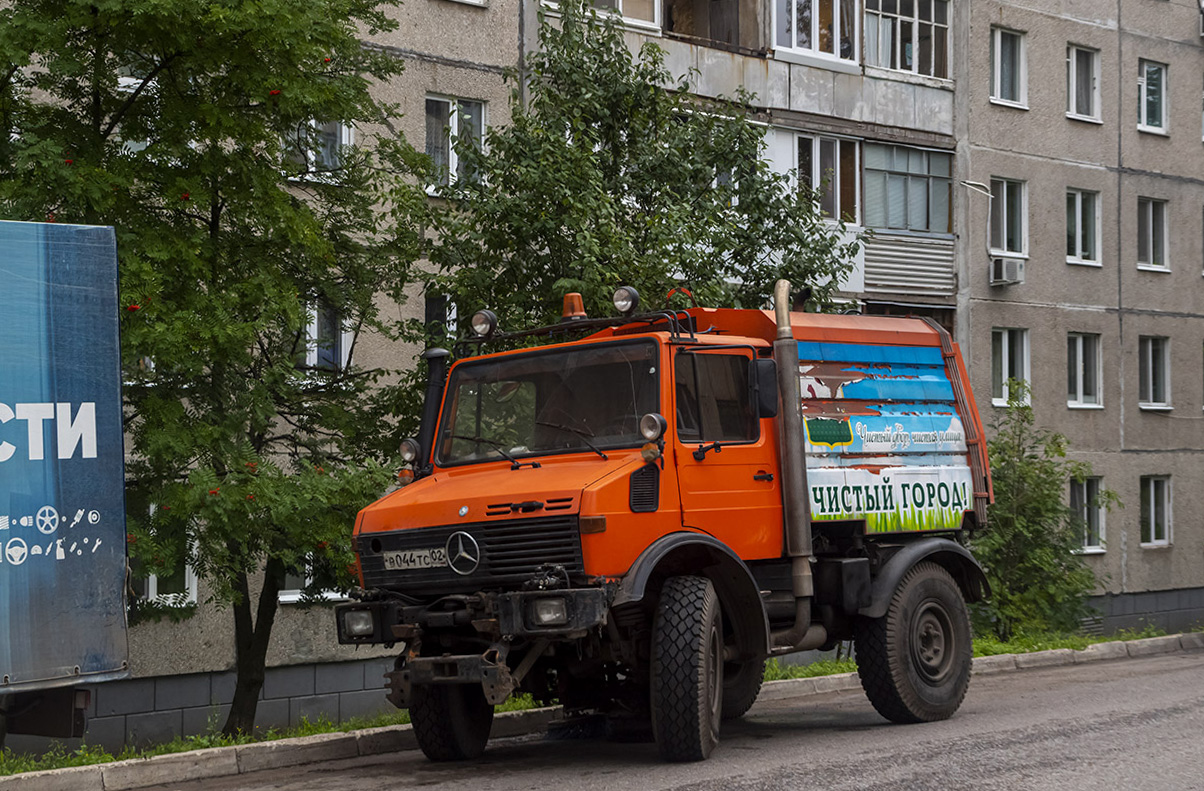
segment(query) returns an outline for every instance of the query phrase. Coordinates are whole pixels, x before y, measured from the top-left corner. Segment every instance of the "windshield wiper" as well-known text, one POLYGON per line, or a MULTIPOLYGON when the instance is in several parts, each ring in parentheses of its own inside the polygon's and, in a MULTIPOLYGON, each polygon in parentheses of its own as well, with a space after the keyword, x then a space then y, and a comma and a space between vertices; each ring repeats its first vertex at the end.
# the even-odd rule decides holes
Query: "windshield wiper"
MULTIPOLYGON (((503 444, 497 441, 479 436, 457 435, 451 435, 451 438, 474 442, 484 443, 492 447, 503 457, 511 463, 511 469, 518 469, 522 467, 524 463, 519 462, 516 458, 506 451, 503 444)), ((538 462, 527 462, 531 467, 536 468, 542 467, 538 462)))
POLYGON ((608 460, 608 456, 599 448, 589 441, 588 437, 593 435, 583 430, 560 424, 537 420, 533 422, 537 425, 560 430, 571 433, 579 437, 583 443, 600 456, 604 460, 608 460))

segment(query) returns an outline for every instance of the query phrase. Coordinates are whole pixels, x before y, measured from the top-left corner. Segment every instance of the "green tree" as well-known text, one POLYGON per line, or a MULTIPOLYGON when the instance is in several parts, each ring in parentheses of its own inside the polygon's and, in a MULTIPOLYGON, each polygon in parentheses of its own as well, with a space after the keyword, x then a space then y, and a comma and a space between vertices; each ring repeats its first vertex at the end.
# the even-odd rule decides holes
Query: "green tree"
POLYGON ((749 122, 750 94, 708 102, 692 94, 689 74, 675 80, 665 66, 665 51, 649 42, 633 57, 614 14, 599 15, 579 0, 563 0, 555 17, 541 18, 539 50, 530 55, 523 78, 512 75, 511 124, 487 131, 483 147, 463 137, 457 144, 461 175, 444 192, 451 206, 432 257, 443 277, 433 285, 451 295, 464 317, 482 305, 497 310, 504 327, 522 327, 555 319, 564 292, 582 292, 589 315, 608 315, 613 288, 626 283, 641 291, 649 308, 663 306, 662 296, 675 286, 688 286, 701 304, 758 307, 765 303, 776 278, 813 286, 817 303, 828 302, 840 276, 847 272, 858 245, 820 215, 812 191, 795 189, 765 161, 764 127, 749 122))
MULTIPOLYGON (((1082 547, 1083 521, 1065 503, 1069 480, 1081 481, 1092 474, 1088 463, 1066 460, 1067 437, 1036 425, 1025 381, 1008 381, 1009 404, 993 421, 994 437, 987 442, 996 502, 988 508, 988 526, 974 537, 971 547, 987 573, 992 597, 972 608, 975 631, 1008 641, 1016 632, 1075 631, 1089 610, 1086 600, 1096 585, 1096 577, 1077 550, 1082 547)), ((1096 505, 1107 508, 1119 503, 1113 491, 1102 490, 1096 505)))
POLYGON ((411 174, 423 159, 390 129, 395 110, 373 99, 372 84, 396 76, 401 64, 360 38, 394 26, 376 0, 13 0, 0 5, 0 217, 114 225, 118 235, 128 449, 127 490, 132 553, 150 571, 165 570, 184 557, 199 570, 217 604, 230 606, 235 626, 237 681, 226 733, 251 730, 281 584, 287 572, 311 574, 318 584, 348 584, 349 534, 356 510, 386 488, 396 434, 390 417, 401 396, 393 372, 362 367, 355 346, 343 347, 342 330, 401 337, 408 329, 378 309, 382 297, 398 302, 422 251, 428 200, 411 174), (337 148, 322 123, 355 124, 363 145, 337 148))

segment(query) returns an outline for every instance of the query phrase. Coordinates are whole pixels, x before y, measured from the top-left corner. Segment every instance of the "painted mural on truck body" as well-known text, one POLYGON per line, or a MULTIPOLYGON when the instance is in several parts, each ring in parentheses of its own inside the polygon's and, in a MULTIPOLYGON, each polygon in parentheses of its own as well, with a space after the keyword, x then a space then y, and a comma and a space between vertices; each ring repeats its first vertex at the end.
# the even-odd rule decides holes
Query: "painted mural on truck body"
POLYGON ((8 222, 0 222, 0 439, 0 695, 128 676, 128 656, 124 595, 126 560, 123 482, 124 472, 115 239, 112 228, 8 222))
POLYGON ((965 429, 956 409, 956 399, 940 348, 930 347, 800 342, 800 378, 812 515, 817 520, 865 519, 867 533, 884 533, 955 530, 961 527, 965 513, 975 506, 965 429))

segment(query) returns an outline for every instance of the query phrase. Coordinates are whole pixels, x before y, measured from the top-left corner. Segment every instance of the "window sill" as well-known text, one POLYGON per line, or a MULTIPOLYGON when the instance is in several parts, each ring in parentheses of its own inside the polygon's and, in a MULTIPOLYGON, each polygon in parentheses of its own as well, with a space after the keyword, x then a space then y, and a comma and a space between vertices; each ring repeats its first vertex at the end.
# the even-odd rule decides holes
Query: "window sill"
POLYGON ((447 1, 463 5, 481 8, 487 8, 489 4, 487 0, 449 0, 447 1))
POLYGON ((947 90, 953 90, 956 82, 950 78, 941 78, 905 70, 900 70, 865 64, 865 75, 869 77, 913 84, 922 85, 929 87, 947 90))
POLYGON ((989 252, 991 257, 997 257, 1029 261, 1029 254, 1026 252, 1018 252, 994 249, 990 249, 989 252))
MULTIPOLYGON (((1103 121, 1100 117, 1085 116, 1067 112, 1065 117, 1069 120, 1090 124, 1103 126, 1103 121)), ((463 2, 467 0, 459 0, 463 2)))
MULTIPOLYGON (((1001 399, 993 397, 991 401, 993 407, 1005 408, 1009 406, 1009 401, 1006 399, 1001 399)), ((1031 400, 1026 399, 1022 404, 1024 406, 1031 406, 1031 400)))
POLYGON ((1153 403, 1139 403, 1139 409, 1143 411, 1156 412, 1169 412, 1173 410, 1173 406, 1169 404, 1153 403))
POLYGON ((1002 107, 1021 110, 1028 111, 1030 107, 1025 103, 1017 102, 991 97, 989 100, 990 104, 1002 107))
POLYGON ((1158 266, 1138 263, 1136 268, 1140 271, 1144 271, 1158 273, 1164 273, 1169 274, 1172 270, 1167 266, 1158 266))
POLYGON ((1074 550, 1074 554, 1083 555, 1102 555, 1106 553, 1106 549, 1103 547, 1084 547, 1074 550))
POLYGON ((862 73, 861 68, 857 62, 840 59, 834 56, 828 56, 802 51, 786 49, 772 49, 773 59, 793 64, 810 66, 836 72, 859 75, 862 73))
POLYGON ((1105 408, 1103 404, 1096 404, 1068 401, 1067 404, 1068 409, 1077 410, 1102 410, 1105 408))
MULTIPOLYGON (((292 591, 282 591, 278 593, 278 602, 281 604, 296 604, 301 603, 304 599, 303 592, 294 590, 292 591)), ((321 593, 310 599, 310 601, 329 602, 348 601, 349 599, 341 594, 331 591, 327 591, 321 593)))
POLYGON ((1169 542, 1162 543, 1141 543, 1140 546, 1142 549, 1155 550, 1169 550, 1173 545, 1169 542))
POLYGON ((1144 126, 1139 124, 1136 129, 1141 133, 1170 138, 1169 137, 1169 131, 1163 128, 1144 126))
POLYGON ((1068 258, 1066 260, 1066 264, 1076 266, 1094 268, 1102 268, 1102 262, 1082 259, 1068 258))

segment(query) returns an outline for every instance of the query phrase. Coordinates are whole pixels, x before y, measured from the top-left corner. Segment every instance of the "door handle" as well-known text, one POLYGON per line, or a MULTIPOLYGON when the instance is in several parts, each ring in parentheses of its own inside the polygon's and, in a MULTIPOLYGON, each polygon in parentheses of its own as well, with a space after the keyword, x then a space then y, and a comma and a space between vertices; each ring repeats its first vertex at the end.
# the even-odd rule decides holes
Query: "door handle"
POLYGON ((757 481, 774 481, 774 474, 772 473, 759 472, 759 473, 754 474, 753 479, 757 481))

